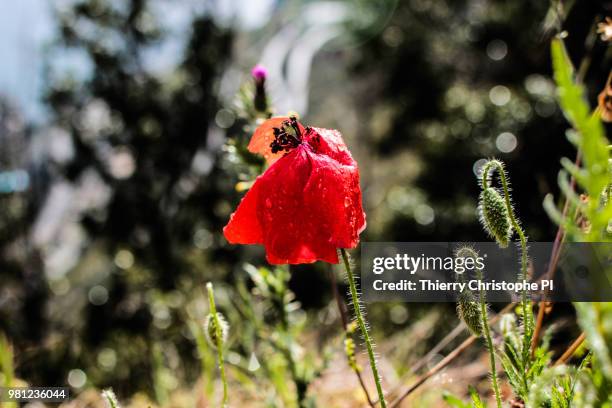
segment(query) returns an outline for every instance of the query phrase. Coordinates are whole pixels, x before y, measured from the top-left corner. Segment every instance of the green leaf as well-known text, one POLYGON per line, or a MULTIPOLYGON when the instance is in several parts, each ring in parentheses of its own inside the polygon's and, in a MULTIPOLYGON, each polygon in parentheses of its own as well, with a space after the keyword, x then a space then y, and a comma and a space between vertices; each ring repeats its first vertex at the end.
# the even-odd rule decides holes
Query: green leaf
MULTIPOLYGON (((598 114, 591 114, 591 110, 585 97, 586 93, 583 85, 577 82, 574 76, 574 69, 561 39, 557 38, 552 41, 551 48, 554 77, 557 86, 558 100, 564 114, 574 129, 568 132, 568 139, 577 146, 582 158, 582 167, 577 166, 567 158, 562 159, 562 165, 576 180, 578 184, 590 198, 586 207, 581 213, 589 220, 591 228, 585 233, 578 231, 568 231, 578 239, 594 242, 605 240, 609 241, 611 237, 606 232, 610 218, 612 203, 601 203, 599 198, 604 190, 612 181, 608 164, 610 159, 609 142, 606 138, 604 128, 598 114)), ((561 225, 566 224, 550 209, 550 203, 545 203, 546 210, 554 221, 561 225)), ((565 185, 560 185, 567 197, 573 199, 565 185)))
POLYGON ((611 355, 612 343, 612 303, 585 303, 575 302, 574 306, 577 312, 579 319, 579 323, 585 333, 589 345, 594 354, 597 358, 597 363, 601 368, 604 375, 610 380, 612 380, 612 359, 611 355))
POLYGON ((470 385, 469 388, 469 392, 472 400, 473 406, 475 408, 486 408, 486 404, 482 401, 477 391, 474 387, 470 385))
POLYGON ((445 391, 443 394, 443 400, 449 405, 453 407, 460 408, 468 408, 471 406, 452 394, 449 393, 445 391))
POLYGON ((12 348, 8 340, 4 334, 0 332, 0 370, 4 377, 4 386, 9 387, 12 385, 14 377, 13 359, 14 359, 12 348))

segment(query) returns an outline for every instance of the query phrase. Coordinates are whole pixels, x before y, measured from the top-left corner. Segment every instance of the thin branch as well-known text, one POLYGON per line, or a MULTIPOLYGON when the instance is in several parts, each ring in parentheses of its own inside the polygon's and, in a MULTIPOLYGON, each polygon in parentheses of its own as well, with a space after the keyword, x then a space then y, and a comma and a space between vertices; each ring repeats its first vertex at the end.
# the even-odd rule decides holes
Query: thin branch
POLYGON ((580 346, 581 346, 585 339, 585 334, 583 331, 580 335, 570 346, 554 364, 553 366, 557 366, 563 364, 569 360, 580 346))
POLYGON ((418 371, 430 361, 443 349, 455 339, 459 334, 463 333, 466 328, 465 322, 461 322, 450 332, 435 346, 424 356, 419 360, 410 368, 410 372, 413 373, 418 371))
MULTIPOLYGON (((390 404, 391 408, 397 407, 405 398, 418 388, 430 378, 448 365, 474 343, 478 338, 477 336, 471 335, 432 368, 424 374, 418 377, 414 384, 405 389, 401 394, 394 402, 390 404)), ((510 311, 516 306, 516 303, 510 303, 504 307, 501 311, 489 320, 490 324, 495 324, 501 317, 501 316, 510 311)), ((437 345, 433 348, 437 348, 442 343, 448 344, 452 339, 447 339, 447 337, 456 332, 453 338, 461 332, 456 328, 437 345)), ((386 395, 390 396, 394 394, 396 390, 394 390, 386 395)), ((432 357, 437 353, 427 353, 432 357)), ((428 362, 428 359, 425 362, 420 364, 421 366, 428 362)), ((463 323, 458 326, 463 328, 463 323)))
MULTIPOLYGON (((561 224, 559 225, 553 246, 550 263, 546 275, 546 279, 553 279, 559 259, 561 250, 561 246, 565 238, 566 232, 561 224)), ((531 344, 531 354, 533 358, 538 343, 543 323, 546 307, 546 297, 549 291, 547 287, 543 300, 539 302, 538 313, 531 344)), ((569 200, 566 196, 562 214, 564 220, 569 210, 569 200)), ((580 151, 578 149, 574 163, 576 166, 580 166, 581 162, 581 156, 580 151)), ((575 177, 573 175, 570 180, 570 187, 572 191, 575 189, 576 183, 575 177)))
POLYGON ((413 384, 404 391, 400 397, 390 404, 390 408, 395 408, 409 395, 434 375, 444 368, 474 343, 478 337, 472 335, 466 339, 457 347, 443 359, 428 371, 424 374, 417 378, 414 384, 413 384))

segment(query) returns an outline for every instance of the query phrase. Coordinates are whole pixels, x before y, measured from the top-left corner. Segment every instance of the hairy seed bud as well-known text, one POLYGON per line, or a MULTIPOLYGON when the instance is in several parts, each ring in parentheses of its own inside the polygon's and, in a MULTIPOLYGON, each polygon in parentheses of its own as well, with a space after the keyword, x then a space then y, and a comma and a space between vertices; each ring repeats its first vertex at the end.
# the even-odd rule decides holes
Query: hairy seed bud
POLYGON ((459 294, 457 301, 457 312, 460 319, 465 322, 465 323, 469 329, 474 335, 479 336, 482 334, 482 329, 481 318, 480 305, 476 300, 471 292, 463 292, 459 294))
MULTIPOLYGON (((218 344, 217 337, 217 328, 212 314, 208 314, 205 321, 205 335, 207 340, 211 347, 216 349, 218 344)), ((221 313, 217 312, 217 321, 219 322, 219 326, 221 335, 220 340, 222 346, 226 341, 229 329, 229 325, 221 313)))
POLYGON ((512 230, 511 223, 507 207, 503 198, 497 190, 490 186, 481 192, 479 206, 481 221, 487 232, 496 240, 500 247, 504 248, 508 246, 512 230))

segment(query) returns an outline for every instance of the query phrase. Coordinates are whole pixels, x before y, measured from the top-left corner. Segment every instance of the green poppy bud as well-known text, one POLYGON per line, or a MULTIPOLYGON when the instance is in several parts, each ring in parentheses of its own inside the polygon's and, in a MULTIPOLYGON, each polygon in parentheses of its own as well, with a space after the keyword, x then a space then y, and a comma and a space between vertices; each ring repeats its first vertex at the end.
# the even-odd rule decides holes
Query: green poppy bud
POLYGON ((480 305, 476 300, 472 293, 467 291, 459 294, 457 301, 457 312, 459 317, 467 326, 474 335, 479 336, 482 334, 482 327, 480 305))
MULTIPOLYGON (((205 321, 205 335, 207 340, 211 347, 216 349, 218 344, 217 337, 217 329, 215 319, 213 318, 213 314, 208 314, 205 321)), ((221 313, 217 312, 217 321, 219 322, 220 334, 221 334, 220 341, 221 345, 223 345, 227 339, 229 329, 229 325, 221 313)))
POLYGON ((512 231, 511 223, 507 207, 503 198, 495 188, 488 187, 480 194, 480 199, 479 208, 481 221, 486 231, 496 240, 500 247, 504 248, 508 246, 512 231))

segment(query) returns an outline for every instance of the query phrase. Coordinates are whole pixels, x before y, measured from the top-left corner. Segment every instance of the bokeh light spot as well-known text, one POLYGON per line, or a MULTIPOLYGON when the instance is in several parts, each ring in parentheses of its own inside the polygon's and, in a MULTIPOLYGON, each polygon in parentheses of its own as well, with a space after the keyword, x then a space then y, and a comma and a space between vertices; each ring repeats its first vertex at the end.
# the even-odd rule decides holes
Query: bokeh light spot
POLYGON ((390 318, 393 323, 398 324, 402 324, 406 322, 408 318, 408 312, 406 307, 405 306, 400 304, 401 305, 394 305, 390 310, 390 318))
POLYGON ((194 234, 194 245, 199 249, 204 250, 210 248, 213 242, 213 238, 211 233, 205 228, 202 228, 197 230, 194 234))
POLYGON ((504 132, 497 136, 495 144, 498 150, 503 153, 509 153, 515 150, 517 146, 518 142, 516 136, 509 132, 504 132))
POLYGON ((473 166, 473 173, 478 177, 480 176, 481 170, 487 161, 487 159, 480 159, 476 161, 473 166))
POLYGON ((495 61, 499 61, 503 59, 507 55, 508 49, 507 44, 501 40, 497 39, 492 41, 487 45, 486 52, 489 58, 495 61))
POLYGON ((403 41, 404 37, 403 32, 399 27, 395 26, 389 26, 383 33, 383 39, 386 44, 391 47, 398 47, 403 41))
POLYGON ((235 120, 235 116, 233 112, 227 109, 220 109, 215 116, 215 122, 219 128, 226 129, 230 127, 234 124, 235 120))
POLYGON ((68 384, 72 387, 77 388, 81 388, 85 385, 87 380, 87 376, 85 372, 83 370, 79 369, 73 369, 69 371, 67 379, 68 384))
POLYGON ((119 250, 116 254, 114 260, 116 266, 122 269, 128 269, 133 266, 134 262, 134 257, 132 253, 130 251, 126 250, 119 250))
POLYGON ((416 208, 414 212, 414 217, 417 223, 424 225, 429 225, 434 221, 435 217, 435 213, 433 209, 429 205, 423 204, 419 204, 416 208))
POLYGON ((105 287, 100 285, 96 285, 89 290, 88 297, 90 303, 97 306, 105 304, 108 300, 109 294, 108 296, 108 291, 105 287))
POLYGON ((511 98, 511 94, 510 90, 506 87, 502 85, 497 85, 490 89, 489 96, 490 100, 494 105, 499 106, 504 106, 509 102, 511 98))
POLYGON ((111 370, 115 368, 117 360, 117 356, 115 350, 108 348, 104 348, 98 353, 97 360, 98 364, 105 370, 111 370))

